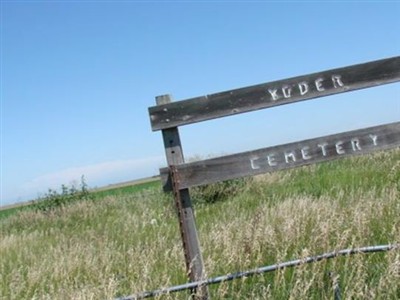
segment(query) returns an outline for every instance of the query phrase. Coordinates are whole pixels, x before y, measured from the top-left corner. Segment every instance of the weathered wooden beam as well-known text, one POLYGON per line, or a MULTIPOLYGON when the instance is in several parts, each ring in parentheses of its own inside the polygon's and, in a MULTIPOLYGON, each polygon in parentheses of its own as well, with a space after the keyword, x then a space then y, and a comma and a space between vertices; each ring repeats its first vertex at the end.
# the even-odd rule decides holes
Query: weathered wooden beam
POLYGON ((355 65, 271 82, 194 98, 155 106, 149 108, 152 131, 175 127, 202 121, 286 104, 366 88, 400 81, 400 56, 389 58, 355 65))
MULTIPOLYGON (((180 178, 179 187, 181 189, 213 183, 221 181, 249 176, 307 165, 356 155, 365 154, 380 150, 385 150, 395 148, 400 146, 400 122, 356 130, 287 144, 260 149, 191 163, 180 164, 176 168, 180 178)), ((166 184, 168 169, 164 168, 161 172, 165 190, 170 190, 170 186, 166 184)))
MULTIPOLYGON (((179 221, 179 225, 183 247, 187 271, 191 281, 203 280, 205 277, 204 265, 197 232, 194 213, 190 196, 188 189, 178 189, 174 188, 174 195, 179 221)), ((178 128, 170 128, 162 130, 165 151, 168 164, 175 166, 184 163, 184 157, 178 128)), ((205 300, 209 299, 209 292, 207 286, 203 286, 193 291, 196 295, 193 299, 200 300, 205 300)), ((159 105, 173 101, 169 95, 164 95, 162 96, 156 97, 156 103, 159 105)), ((179 178, 175 178, 171 184, 178 183, 179 178)))

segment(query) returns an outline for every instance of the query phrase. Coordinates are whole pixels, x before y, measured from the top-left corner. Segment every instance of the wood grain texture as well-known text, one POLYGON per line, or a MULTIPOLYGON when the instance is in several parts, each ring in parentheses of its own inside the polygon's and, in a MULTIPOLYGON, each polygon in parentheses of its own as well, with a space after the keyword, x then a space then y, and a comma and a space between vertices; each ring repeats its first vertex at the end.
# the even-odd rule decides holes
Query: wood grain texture
MULTIPOLYGON (((195 220, 194 213, 190 196, 188 189, 181 189, 176 191, 175 199, 179 221, 179 225, 180 229, 184 252, 186 265, 188 274, 191 281, 201 280, 205 278, 204 266, 195 220)), ((162 130, 165 152, 168 165, 178 165, 184 163, 184 157, 179 134, 178 128, 176 127, 162 130)), ((195 291, 196 295, 195 300, 207 300, 209 297, 208 286, 204 286, 195 291)), ((173 101, 169 95, 164 95, 156 98, 157 105, 161 105, 173 101)))
POLYGON ((394 57, 316 73, 271 82, 194 98, 155 106, 149 108, 152 131, 184 125, 207 120, 291 103, 371 87, 400 81, 400 57, 394 57))
MULTIPOLYGON (((372 127, 292 143, 245 152, 191 163, 182 164, 177 166, 180 178, 179 188, 186 188, 208 184, 226 180, 250 176, 313 164, 351 156, 365 154, 381 150, 385 150, 395 148, 400 146, 400 122, 372 127)), ((171 190, 166 181, 168 176, 168 168, 160 170, 165 190, 171 190)))

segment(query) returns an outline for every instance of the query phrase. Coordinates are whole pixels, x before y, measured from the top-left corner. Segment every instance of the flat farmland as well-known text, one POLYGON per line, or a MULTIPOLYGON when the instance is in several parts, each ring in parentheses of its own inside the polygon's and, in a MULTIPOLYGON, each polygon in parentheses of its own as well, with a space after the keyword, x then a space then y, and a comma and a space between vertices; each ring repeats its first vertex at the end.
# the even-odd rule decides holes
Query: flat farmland
MULTIPOLYGON (((395 150, 324 163, 191 189, 199 235, 207 276, 212 277, 346 248, 400 243, 400 148, 395 150)), ((110 299, 187 282, 185 266, 178 224, 172 195, 162 193, 160 180, 142 183, 135 189, 130 185, 94 192, 95 200, 75 202, 46 213, 30 210, 23 210, 0 220, 1 224, 0 266, 1 270, 0 299, 110 299)), ((332 275, 339 287, 342 299, 400 299, 400 250, 388 252, 347 256, 238 280, 210 286, 211 299, 333 299, 332 275)), ((189 299, 188 291, 161 296, 156 299, 189 299)))

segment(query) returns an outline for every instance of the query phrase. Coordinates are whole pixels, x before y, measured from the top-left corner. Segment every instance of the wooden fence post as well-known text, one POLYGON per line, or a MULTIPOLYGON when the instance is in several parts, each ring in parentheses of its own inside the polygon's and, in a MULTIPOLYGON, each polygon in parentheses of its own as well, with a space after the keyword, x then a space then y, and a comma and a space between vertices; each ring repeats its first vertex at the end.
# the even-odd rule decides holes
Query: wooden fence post
MULTIPOLYGON (((177 186, 174 190, 174 196, 177 210, 182 241, 184 250, 186 266, 189 277, 191 281, 198 281, 205 278, 203 261, 196 227, 193 209, 188 188, 180 190, 177 186)), ((183 152, 180 140, 179 132, 177 127, 172 127, 174 128, 163 129, 162 132, 167 162, 171 169, 172 176, 177 176, 177 173, 173 171, 177 165, 184 163, 184 159, 183 152)), ((196 295, 196 299, 201 300, 209 299, 208 286, 203 286, 193 291, 196 295)), ((173 101, 170 95, 163 95, 156 97, 157 105, 167 104, 173 101)), ((180 179, 175 177, 173 181, 180 179)))

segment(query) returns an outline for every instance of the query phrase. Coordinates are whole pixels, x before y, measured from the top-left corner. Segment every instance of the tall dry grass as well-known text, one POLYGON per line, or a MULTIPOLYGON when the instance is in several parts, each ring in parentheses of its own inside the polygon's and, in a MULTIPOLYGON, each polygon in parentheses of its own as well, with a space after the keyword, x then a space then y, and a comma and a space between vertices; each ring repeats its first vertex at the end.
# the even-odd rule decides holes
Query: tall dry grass
MULTIPOLYGON (((206 204, 200 201, 196 208, 196 217, 206 270, 210 277, 345 248, 400 242, 400 150, 390 152, 263 176, 240 187, 244 190, 231 198, 206 204)), ((93 202, 79 202, 47 214, 29 211, 1 220, 0 264, 1 268, 0 299, 112 299, 116 297, 186 282, 185 267, 177 221, 171 196, 164 194, 155 187, 129 195, 109 196, 93 202)), ((400 299, 400 251, 389 252, 338 258, 212 286, 210 290, 213 299, 333 299, 331 273, 337 279, 343 299, 400 299)), ((160 297, 160 299, 187 299, 189 294, 183 292, 160 297)))

